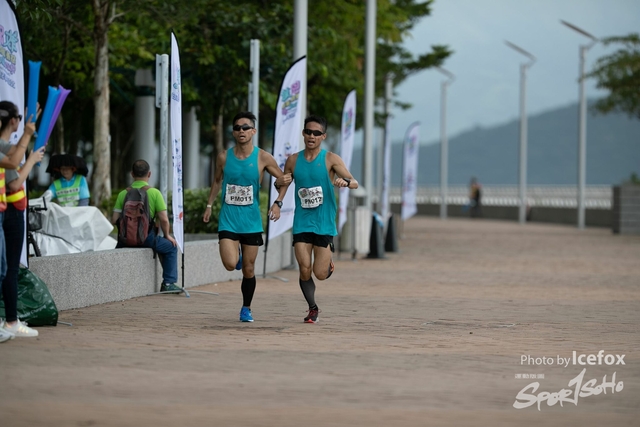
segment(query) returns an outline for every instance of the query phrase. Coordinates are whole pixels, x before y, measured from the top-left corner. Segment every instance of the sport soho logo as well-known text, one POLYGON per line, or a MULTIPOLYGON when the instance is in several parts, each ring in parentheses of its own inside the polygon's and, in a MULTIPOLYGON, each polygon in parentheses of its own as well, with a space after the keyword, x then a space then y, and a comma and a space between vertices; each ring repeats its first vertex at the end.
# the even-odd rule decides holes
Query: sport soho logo
MULTIPOLYGON (((538 392, 540 382, 533 382, 524 387, 517 395, 513 407, 517 409, 523 409, 536 404, 539 411, 541 410, 541 404, 546 401, 548 407, 558 404, 571 403, 577 406, 579 399, 608 393, 614 394, 622 391, 624 387, 623 381, 616 381, 616 371, 611 376, 611 380, 607 382, 607 374, 599 384, 597 379, 584 380, 587 368, 583 368, 579 374, 568 382, 568 388, 553 392, 545 391, 538 392)), ((527 355, 521 355, 521 365, 545 366, 556 365, 566 367, 570 364, 583 366, 588 365, 625 365, 625 354, 605 354, 604 350, 600 350, 597 354, 578 354, 574 350, 571 357, 564 358, 559 355, 555 358, 551 357, 534 357, 527 355)))

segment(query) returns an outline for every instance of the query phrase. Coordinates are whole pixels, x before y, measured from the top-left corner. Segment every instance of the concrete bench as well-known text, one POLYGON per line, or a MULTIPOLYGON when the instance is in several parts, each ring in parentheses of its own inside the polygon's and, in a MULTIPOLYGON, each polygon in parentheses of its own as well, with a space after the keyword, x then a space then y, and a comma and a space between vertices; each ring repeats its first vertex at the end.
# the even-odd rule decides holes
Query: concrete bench
MULTIPOLYGON (((103 251, 30 258, 28 267, 46 283, 59 310, 64 310, 139 297, 158 291, 162 280, 162 272, 159 260, 153 258, 153 250, 146 248, 125 248, 103 251)), ((218 240, 208 240, 190 241, 185 243, 184 266, 185 288, 232 280, 239 280, 243 277, 241 271, 227 271, 221 263, 218 240)), ((287 232, 269 241, 266 272, 273 273, 296 262, 291 249, 292 239, 291 232, 287 232)), ((257 278, 262 275, 264 266, 264 245, 258 253, 255 270, 257 278)), ((178 284, 182 285, 182 254, 178 253, 178 284)))

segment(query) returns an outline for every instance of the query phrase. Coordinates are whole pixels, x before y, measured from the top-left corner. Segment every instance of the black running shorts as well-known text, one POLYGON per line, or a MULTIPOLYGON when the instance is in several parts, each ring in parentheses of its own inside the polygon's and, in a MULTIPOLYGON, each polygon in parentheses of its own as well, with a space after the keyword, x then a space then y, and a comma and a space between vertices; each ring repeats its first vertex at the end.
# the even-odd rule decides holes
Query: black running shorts
POLYGON ((219 240, 228 239, 241 242, 240 244, 251 246, 262 246, 264 243, 262 233, 242 233, 244 234, 229 232, 231 231, 219 231, 218 236, 219 240))
POLYGON ((293 234, 293 247, 296 243, 300 242, 312 244, 319 247, 330 247, 331 251, 334 252, 333 236, 327 235, 319 235, 314 233, 308 232, 293 234))

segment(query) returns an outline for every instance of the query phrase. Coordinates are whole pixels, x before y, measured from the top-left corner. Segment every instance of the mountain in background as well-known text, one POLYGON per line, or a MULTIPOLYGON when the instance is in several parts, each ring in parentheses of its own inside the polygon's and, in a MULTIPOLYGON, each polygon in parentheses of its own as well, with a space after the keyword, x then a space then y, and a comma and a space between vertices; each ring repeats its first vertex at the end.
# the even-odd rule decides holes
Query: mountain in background
MULTIPOLYGON (((518 183, 519 145, 519 119, 487 129, 478 127, 449 138, 449 184, 467 184, 473 175, 483 184, 500 184, 509 185, 518 183)), ((528 185, 558 184, 563 185, 577 184, 578 106, 574 104, 529 117, 528 124, 528 185)), ((628 179, 634 172, 640 174, 640 121, 631 119, 622 114, 595 115, 588 111, 587 120, 587 185, 609 184, 617 184, 628 179)), ((440 168, 439 170, 440 148, 439 140, 420 146, 418 184, 423 185, 439 185, 440 168)), ((392 144, 392 186, 400 186, 402 169, 402 142, 392 144)), ((351 170, 356 179, 362 181, 362 148, 355 148, 351 170)), ((377 177, 377 152, 374 152, 374 177, 377 177)), ((432 126, 438 126, 438 122, 434 122, 432 126)))

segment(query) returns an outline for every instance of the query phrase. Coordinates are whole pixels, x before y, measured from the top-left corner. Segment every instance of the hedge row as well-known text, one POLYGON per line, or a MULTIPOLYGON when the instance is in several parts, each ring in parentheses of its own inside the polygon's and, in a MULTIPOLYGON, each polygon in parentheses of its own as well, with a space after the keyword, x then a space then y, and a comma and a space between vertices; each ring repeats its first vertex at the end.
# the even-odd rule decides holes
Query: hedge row
MULTIPOLYGON (((200 189, 188 189, 184 191, 184 232, 189 234, 210 233, 217 233, 218 227, 218 219, 221 207, 221 197, 219 195, 212 205, 212 212, 210 222, 205 224, 202 220, 202 216, 205 211, 210 188, 202 188, 200 189)), ((121 190, 117 190, 112 193, 111 197, 103 202, 100 207, 101 210, 106 217, 110 219, 113 208, 118 195, 121 190)), ((263 227, 266 227, 266 216, 268 208, 268 200, 269 194, 264 191, 260 191, 260 207, 263 220, 263 227)), ((168 192, 168 212, 170 220, 172 219, 172 193, 168 192)))

